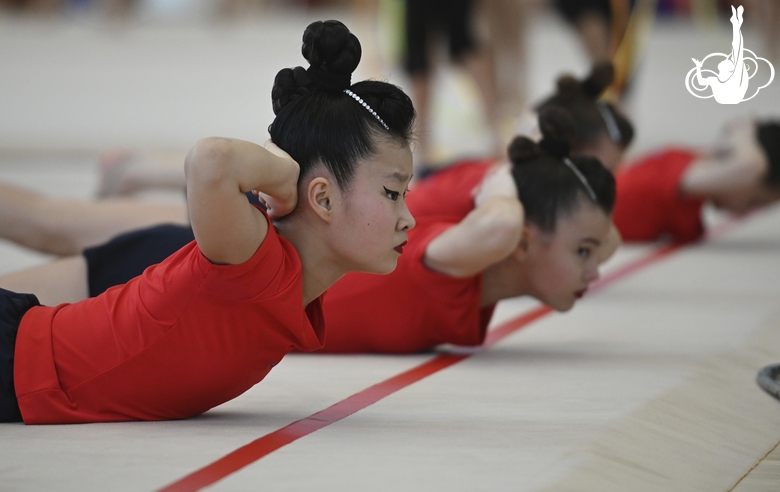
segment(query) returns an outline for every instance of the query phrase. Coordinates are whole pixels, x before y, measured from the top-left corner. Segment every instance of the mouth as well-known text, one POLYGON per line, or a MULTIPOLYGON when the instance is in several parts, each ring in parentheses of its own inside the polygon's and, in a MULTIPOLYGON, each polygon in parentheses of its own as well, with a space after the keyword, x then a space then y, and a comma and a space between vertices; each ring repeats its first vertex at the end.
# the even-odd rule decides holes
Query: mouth
POLYGON ((575 292, 575 295, 578 299, 583 297, 586 292, 587 292, 587 288, 575 292))
POLYGON ((403 243, 393 249, 400 254, 404 253, 403 252, 403 248, 407 243, 407 241, 404 241, 403 243))

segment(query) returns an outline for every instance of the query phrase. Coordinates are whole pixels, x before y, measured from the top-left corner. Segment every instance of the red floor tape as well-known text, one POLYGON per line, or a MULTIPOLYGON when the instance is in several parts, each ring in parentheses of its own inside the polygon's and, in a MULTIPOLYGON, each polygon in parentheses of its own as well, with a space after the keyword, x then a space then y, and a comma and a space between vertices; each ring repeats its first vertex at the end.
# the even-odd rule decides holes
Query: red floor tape
MULTIPOLYGON (((443 354, 398 375, 372 386, 341 401, 328 408, 257 439, 210 464, 159 490, 159 492, 173 492, 196 491, 209 486, 292 442, 353 414, 408 386, 469 357, 479 351, 465 354, 443 354)), ((639 270, 665 257, 680 247, 675 245, 668 245, 655 249, 647 255, 625 265, 594 283, 590 290, 598 290, 639 270)), ((488 331, 483 347, 490 347, 506 337, 553 311, 548 306, 540 306, 488 331)))

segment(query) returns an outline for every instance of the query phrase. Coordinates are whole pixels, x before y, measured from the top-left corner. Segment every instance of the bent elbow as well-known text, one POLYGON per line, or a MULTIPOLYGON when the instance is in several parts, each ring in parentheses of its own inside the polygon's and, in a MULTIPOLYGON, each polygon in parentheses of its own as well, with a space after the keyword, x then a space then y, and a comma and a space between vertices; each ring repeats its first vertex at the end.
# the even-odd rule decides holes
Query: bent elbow
POLYGON ((206 184, 216 184, 223 181, 229 172, 229 164, 231 160, 232 151, 227 140, 215 137, 200 139, 188 153, 185 162, 185 172, 188 183, 195 181, 206 184))
POLYGON ((517 246, 521 238, 522 234, 524 215, 522 207, 519 202, 508 201, 504 206, 494 208, 483 218, 483 230, 481 235, 489 244, 491 249, 497 257, 504 257, 513 251, 517 246))

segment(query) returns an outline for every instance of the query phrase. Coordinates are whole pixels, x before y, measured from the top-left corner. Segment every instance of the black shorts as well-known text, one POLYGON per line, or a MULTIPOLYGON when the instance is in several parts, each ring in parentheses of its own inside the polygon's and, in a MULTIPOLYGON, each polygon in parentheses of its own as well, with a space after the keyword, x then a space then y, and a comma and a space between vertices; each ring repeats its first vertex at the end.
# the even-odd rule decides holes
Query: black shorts
POLYGON ((22 419, 16 396, 13 377, 15 344, 19 325, 24 314, 31 308, 40 304, 36 296, 29 294, 19 294, 0 288, 0 422, 20 422, 22 419))
POLYGON ((123 234, 101 245, 86 249, 83 254, 87 261, 89 297, 95 297, 111 287, 123 284, 142 273, 147 267, 159 263, 194 239, 192 228, 188 226, 166 224, 123 234))
MULTIPOLYGON (((86 249, 82 252, 87 261, 89 297, 95 297, 111 287, 121 285, 138 276, 148 267, 159 263, 195 239, 191 226, 165 224, 129 232, 118 236, 103 244, 86 249)), ((250 204, 263 209, 266 208, 253 193, 247 191, 246 196, 250 204)))
POLYGON ((420 73, 425 73, 429 70, 428 47, 431 34, 435 31, 439 31, 447 36, 450 57, 456 61, 460 60, 464 55, 476 48, 477 44, 471 28, 472 0, 406 0, 406 9, 405 29, 406 37, 406 52, 404 66, 407 72, 412 75, 420 73))

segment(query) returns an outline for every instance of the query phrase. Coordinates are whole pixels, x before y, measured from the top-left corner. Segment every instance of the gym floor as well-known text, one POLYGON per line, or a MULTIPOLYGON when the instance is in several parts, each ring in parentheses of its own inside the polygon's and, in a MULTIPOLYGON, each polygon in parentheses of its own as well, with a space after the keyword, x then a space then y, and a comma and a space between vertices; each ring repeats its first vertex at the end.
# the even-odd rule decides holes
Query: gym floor
MULTIPOLYGON (((333 490, 716 491, 776 491, 780 486, 780 403, 755 385, 756 371, 780 358, 780 206, 775 206, 738 219, 708 212, 711 233, 704 242, 678 249, 659 244, 624 247, 605 267, 599 284, 567 314, 552 313, 527 298, 500 303, 486 346, 476 351, 447 346, 434 353, 400 356, 291 354, 262 382, 243 395, 196 418, 182 421, 43 426, 0 424, 0 491, 77 490, 333 490)), ((22 20, 0 17, 0 179, 57 195, 91 199, 98 183, 98 152, 112 147, 185 150, 201 136, 221 135, 263 142, 271 117, 269 89, 277 69, 301 64, 300 35, 310 19, 339 18, 352 27, 350 11, 328 10, 303 13, 284 11, 253 20, 213 25, 200 22, 107 24, 95 19, 22 20)), ((739 117, 780 116, 780 87, 776 81, 753 100, 733 107, 691 97, 682 81, 694 58, 729 49, 730 31, 726 25, 698 28, 680 19, 656 21, 627 106, 638 130, 632 156, 669 144, 707 145, 726 121, 739 117)), ((530 26, 528 47, 528 91, 531 102, 550 91, 554 77, 565 71, 583 75, 588 66, 572 32, 556 18, 543 14, 530 26)), ((485 136, 472 86, 447 70, 438 80, 437 138, 443 151, 454 156, 484 151, 485 136)), ((0 274, 47 262, 52 258, 0 241, 0 274)), ((357 73, 355 79, 373 76, 407 84, 397 66, 365 62, 382 73, 357 73)), ((388 55, 382 28, 374 46, 364 41, 366 57, 388 55)), ((760 54, 761 40, 748 31, 745 44, 760 54)), ((362 40, 373 32, 369 25, 352 28, 362 40)), ((180 196, 149 195, 140 199, 182 200, 180 196)))

